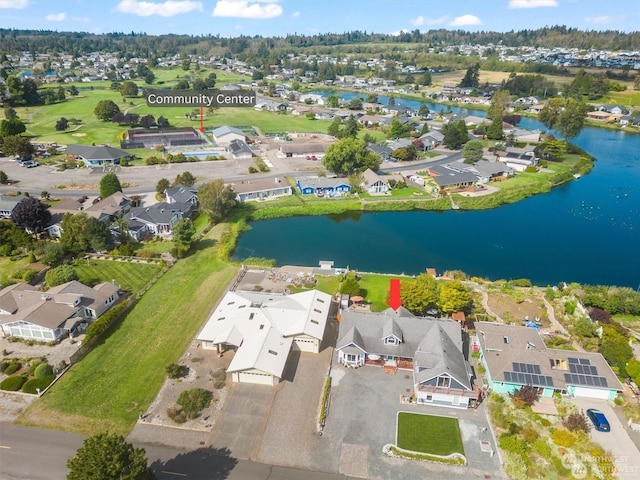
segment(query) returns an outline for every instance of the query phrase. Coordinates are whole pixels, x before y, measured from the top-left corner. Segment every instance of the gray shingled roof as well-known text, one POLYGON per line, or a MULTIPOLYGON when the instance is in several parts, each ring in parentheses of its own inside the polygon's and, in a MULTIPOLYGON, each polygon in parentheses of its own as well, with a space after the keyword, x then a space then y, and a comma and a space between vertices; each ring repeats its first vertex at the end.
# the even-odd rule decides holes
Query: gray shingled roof
POLYGON ((89 160, 114 160, 130 156, 130 154, 124 151, 105 145, 93 146, 74 144, 67 146, 65 154, 77 156, 89 160))

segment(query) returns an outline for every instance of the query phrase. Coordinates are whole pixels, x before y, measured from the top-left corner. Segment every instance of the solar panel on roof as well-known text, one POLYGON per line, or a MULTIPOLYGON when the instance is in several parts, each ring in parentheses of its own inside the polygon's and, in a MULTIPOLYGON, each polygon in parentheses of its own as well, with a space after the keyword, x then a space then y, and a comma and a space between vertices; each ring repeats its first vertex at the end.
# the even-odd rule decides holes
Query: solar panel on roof
POLYGON ((578 359, 573 357, 569 357, 568 359, 568 363, 571 364, 577 364, 579 363, 578 359))
POLYGON ((509 371, 505 371, 504 373, 504 377, 506 382, 511 382, 511 372, 509 371))
POLYGON ((604 387, 608 387, 607 381, 605 377, 596 377, 600 382, 600 386, 604 387))
POLYGON ((581 358, 580 360, 579 358, 579 363, 583 365, 590 365, 590 361, 589 359, 585 359, 581 358))
POLYGON ((595 376, 598 375, 597 368, 594 366, 588 366, 590 374, 595 376))
POLYGON ((593 386, 594 384, 594 378, 591 376, 586 376, 585 379, 586 379, 586 383, 590 386, 593 386))
POLYGON ((537 375, 541 374, 541 369, 539 365, 535 364, 534 367, 534 373, 539 374, 537 375))

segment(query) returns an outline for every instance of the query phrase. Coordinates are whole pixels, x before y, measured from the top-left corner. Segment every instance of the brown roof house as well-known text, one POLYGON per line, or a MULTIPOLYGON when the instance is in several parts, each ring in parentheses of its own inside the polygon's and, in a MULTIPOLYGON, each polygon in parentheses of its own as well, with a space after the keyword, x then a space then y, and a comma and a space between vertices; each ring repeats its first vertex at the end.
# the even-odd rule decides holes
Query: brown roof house
POLYGON ((31 285, 24 283, 14 284, 0 290, 0 330, 4 336, 12 336, 42 341, 59 340, 69 334, 83 331, 90 322, 96 319, 111 307, 119 299, 119 287, 111 283, 101 283, 92 288, 77 281, 72 281, 52 288, 45 292, 36 290, 31 285))

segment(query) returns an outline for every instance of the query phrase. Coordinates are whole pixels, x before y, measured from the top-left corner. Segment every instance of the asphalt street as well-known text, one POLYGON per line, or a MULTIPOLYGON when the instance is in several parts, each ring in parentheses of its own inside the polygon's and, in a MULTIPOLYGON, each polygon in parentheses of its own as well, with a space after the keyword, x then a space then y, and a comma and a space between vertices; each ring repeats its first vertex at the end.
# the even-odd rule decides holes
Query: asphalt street
MULTIPOLYGON (((145 448, 148 460, 159 480, 191 479, 196 480, 217 480, 221 479, 236 480, 346 480, 349 478, 341 475, 279 467, 234 458, 226 448, 203 448, 193 451, 189 451, 154 445, 135 445, 145 448)), ((82 445, 85 437, 76 434, 8 424, 0 424, 0 479, 5 480, 65 480, 67 473, 66 463, 82 445)))

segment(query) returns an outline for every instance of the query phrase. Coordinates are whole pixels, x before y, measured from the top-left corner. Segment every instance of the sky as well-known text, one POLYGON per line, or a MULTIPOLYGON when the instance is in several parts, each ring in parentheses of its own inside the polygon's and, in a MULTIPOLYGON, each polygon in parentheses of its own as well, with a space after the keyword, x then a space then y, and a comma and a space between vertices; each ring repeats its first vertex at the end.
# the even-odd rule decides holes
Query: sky
POLYGON ((0 0, 0 28, 28 29, 101 33, 118 32, 143 32, 156 35, 163 34, 219 35, 224 37, 249 36, 284 36, 291 34, 339 33, 356 30, 379 33, 396 33, 404 30, 459 29, 471 31, 504 31, 541 28, 547 26, 564 25, 585 30, 617 30, 627 32, 640 30, 640 0, 360 0, 0 0))

